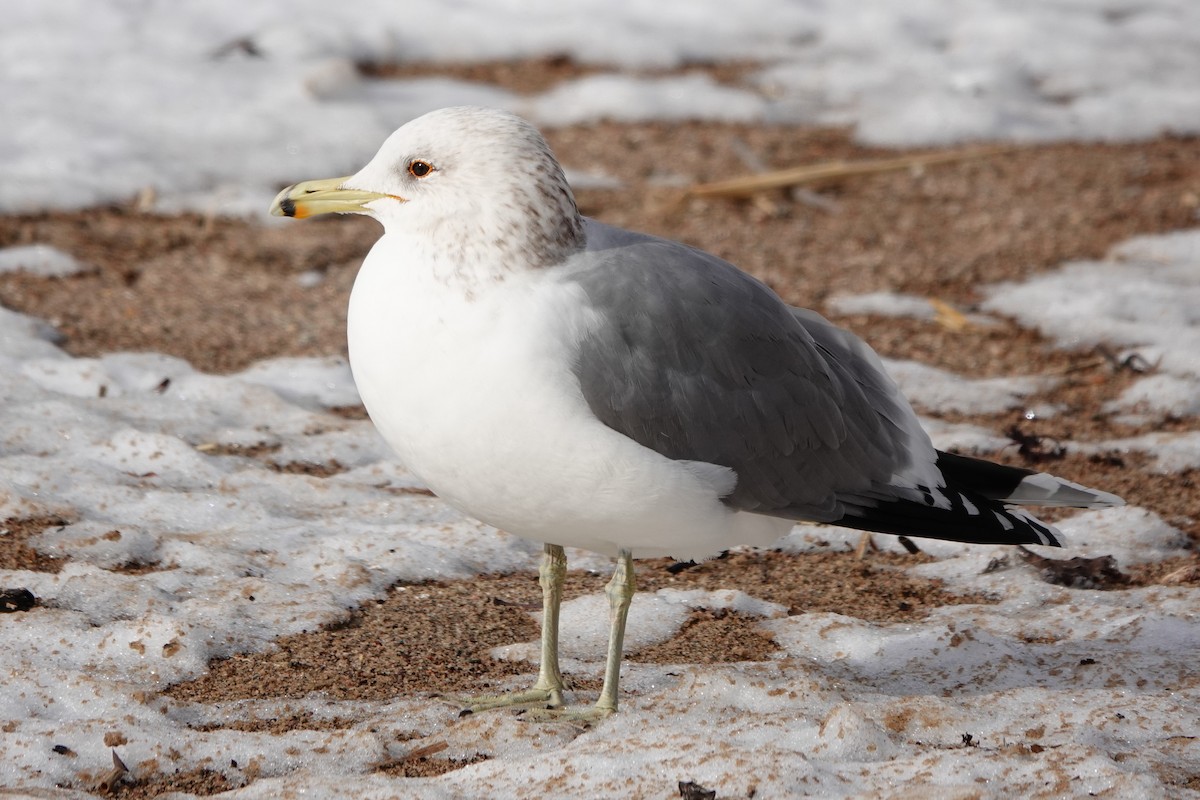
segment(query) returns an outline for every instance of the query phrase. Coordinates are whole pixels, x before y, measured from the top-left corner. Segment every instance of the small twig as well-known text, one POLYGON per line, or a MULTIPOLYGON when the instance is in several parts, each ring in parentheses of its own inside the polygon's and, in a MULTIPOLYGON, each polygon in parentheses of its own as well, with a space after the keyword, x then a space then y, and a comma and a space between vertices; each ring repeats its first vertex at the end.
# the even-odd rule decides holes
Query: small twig
POLYGON ((1064 367, 1039 373, 1042 377, 1063 376, 1089 370, 1109 364, 1109 360, 1102 357, 1097 358, 1071 364, 1064 367))
POLYGON ((696 185, 690 190, 693 195, 705 197, 747 197, 759 192, 822 180, 908 169, 915 167, 988 157, 1013 151, 1014 146, 996 146, 962 151, 929 153, 893 158, 856 161, 837 161, 778 170, 711 183, 696 185))
POLYGON ((397 761, 402 762, 427 757, 446 750, 449 746, 448 741, 442 740, 409 752, 397 761))
POLYGON ((1139 354, 1134 353, 1122 358, 1105 345, 1100 345, 1096 349, 1111 366, 1114 372, 1129 371, 1141 374, 1157 370, 1161 360, 1152 363, 1139 354))
POLYGON ((1166 585, 1189 583, 1200 581, 1200 565, 1196 564, 1192 564, 1183 567, 1168 574, 1163 576, 1158 582, 1166 585))
POLYGON ((1155 371, 1159 366, 1159 362, 1150 362, 1139 354, 1135 353, 1122 358, 1105 346, 1101 345, 1094 350, 1100 355, 1087 360, 1070 364, 1064 367, 1039 373, 1043 376, 1062 376, 1106 366, 1114 372, 1128 371, 1140 374, 1155 371))

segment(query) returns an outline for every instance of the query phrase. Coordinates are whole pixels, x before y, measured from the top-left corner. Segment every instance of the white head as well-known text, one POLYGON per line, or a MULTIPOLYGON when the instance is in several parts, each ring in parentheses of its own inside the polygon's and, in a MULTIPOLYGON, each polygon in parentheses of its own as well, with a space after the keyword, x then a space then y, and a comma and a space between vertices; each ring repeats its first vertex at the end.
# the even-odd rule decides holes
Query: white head
POLYGON ((386 234, 410 236, 430 245, 432 256, 460 260, 520 258, 524 266, 537 267, 558 263, 583 246, 584 236, 574 197, 560 167, 543 137, 530 123, 504 111, 476 107, 457 107, 434 111, 409 122, 393 133, 367 165, 350 177, 300 183, 282 191, 273 204, 272 214, 301 217, 333 212, 369 214, 382 222, 386 234))

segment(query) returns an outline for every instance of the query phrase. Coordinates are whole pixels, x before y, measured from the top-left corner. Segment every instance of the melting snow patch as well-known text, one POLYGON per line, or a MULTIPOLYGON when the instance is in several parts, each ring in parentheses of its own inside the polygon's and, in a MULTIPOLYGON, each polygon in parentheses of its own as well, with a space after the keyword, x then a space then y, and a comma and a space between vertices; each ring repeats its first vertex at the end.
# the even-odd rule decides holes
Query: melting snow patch
POLYGON ((936 319, 937 312, 933 305, 927 298, 914 295, 880 291, 866 294, 850 295, 846 294, 831 296, 826 303, 832 312, 843 315, 872 315, 894 317, 904 317, 928 320, 936 319))
POLYGON ((68 253, 48 245, 38 244, 0 248, 0 273, 11 272, 24 272, 42 277, 65 277, 85 271, 87 267, 68 253))
POLYGON ((977 425, 962 423, 948 423, 935 418, 921 417, 922 426, 930 436, 933 443, 938 449, 972 455, 980 455, 996 452, 1005 448, 1014 446, 1014 442, 1008 437, 998 435, 993 431, 977 425))
POLYGON ((1140 237, 1114 249, 1104 261, 1070 263, 1054 272, 1032 278, 1028 282, 1000 284, 990 289, 986 309, 1016 318, 1021 323, 1056 338, 1061 345, 1074 348, 1107 344, 1139 353, 1143 360, 1177 376, 1200 378, 1200 229, 1152 237, 1140 237))
POLYGON ((1119 6, 1063 0, 1030 3, 862 0, 853 4, 744 0, 733 20, 724 5, 623 0, 567 8, 539 1, 515 15, 509 7, 411 0, 399 16, 391 0, 360 0, 350 3, 293 0, 288 15, 230 0, 163 6, 66 0, 55 4, 27 3, 12 11, 0 32, 0 90, 4 117, 25 122, 0 128, 0 208, 11 211, 100 204, 154 196, 157 209, 259 215, 280 185, 308 175, 345 174, 363 164, 392 129, 435 107, 479 103, 530 113, 542 124, 693 119, 854 126, 860 140, 896 145, 931 144, 969 140, 1125 139, 1200 132, 1200 100, 1190 76, 1200 73, 1200 6, 1190 0, 1150 0, 1119 6), (358 65, 510 60, 564 55, 581 64, 643 69, 735 60, 750 64, 743 86, 722 85, 705 75, 588 75, 525 98, 500 88, 439 77, 387 80, 361 76, 358 65), (440 20, 415 30, 410 19, 440 20))
POLYGON ((720 85, 704 74, 669 78, 649 79, 614 74, 592 76, 559 85, 530 103, 530 115, 547 126, 564 126, 597 120, 609 120, 619 122, 673 121, 701 118, 729 122, 751 122, 762 118, 767 102, 752 93, 720 85))
POLYGON ((1069 548, 1073 556, 1093 557, 1111 554, 1123 565, 1152 562, 1175 556, 1185 555, 1188 551, 1188 537, 1152 512, 1135 506, 1126 506, 1080 512, 1055 524, 1064 533, 1064 545, 1069 548))
POLYGON ((347 360, 341 358, 279 358, 255 364, 238 375, 243 381, 268 387, 286 399, 297 404, 326 408, 358 405, 360 401, 347 360))
POLYGON ((965 378, 941 369, 913 361, 884 359, 885 368, 913 404, 931 412, 953 412, 967 414, 993 414, 1021 406, 1027 396, 1053 387, 1058 382, 1055 378, 1022 376, 974 379, 965 378))
POLYGON ((1114 453, 1133 452, 1143 453, 1153 458, 1155 470, 1164 473, 1175 473, 1200 468, 1200 431, 1186 431, 1181 433, 1157 432, 1144 434, 1140 436, 1086 443, 1076 442, 1067 443, 1067 449, 1087 454, 1105 455, 1114 453))
POLYGON ((1109 411, 1128 410, 1143 410, 1162 415, 1181 417, 1200 415, 1200 378, 1159 373, 1140 378, 1123 392, 1119 398, 1110 405, 1109 411))

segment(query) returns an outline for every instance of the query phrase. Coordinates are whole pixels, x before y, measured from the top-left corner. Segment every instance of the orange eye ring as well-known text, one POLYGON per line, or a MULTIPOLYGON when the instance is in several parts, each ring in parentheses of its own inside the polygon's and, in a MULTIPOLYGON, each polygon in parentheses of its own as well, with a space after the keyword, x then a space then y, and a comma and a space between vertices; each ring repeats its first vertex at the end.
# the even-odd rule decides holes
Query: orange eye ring
POLYGON ((420 179, 426 177, 434 171, 433 165, 426 161, 418 159, 410 162, 408 166, 408 170, 409 174, 416 178, 420 179))

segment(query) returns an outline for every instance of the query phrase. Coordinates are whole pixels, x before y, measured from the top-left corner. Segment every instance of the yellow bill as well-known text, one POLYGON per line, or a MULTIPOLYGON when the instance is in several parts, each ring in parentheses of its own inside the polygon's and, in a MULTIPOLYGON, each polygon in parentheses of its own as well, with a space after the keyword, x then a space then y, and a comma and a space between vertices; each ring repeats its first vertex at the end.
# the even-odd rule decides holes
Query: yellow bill
POLYGON ((275 197, 270 209, 271 215, 293 217, 299 219, 330 213, 370 213, 365 204, 384 198, 405 202, 404 197, 349 188, 344 186, 349 177, 305 181, 286 188, 275 197))

